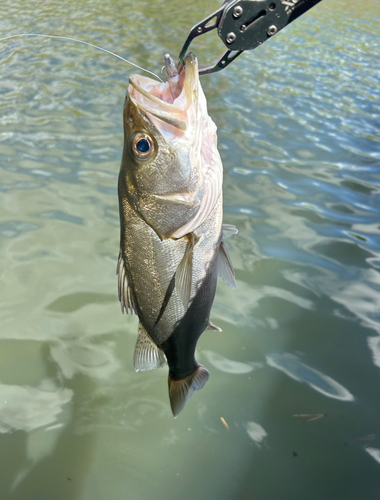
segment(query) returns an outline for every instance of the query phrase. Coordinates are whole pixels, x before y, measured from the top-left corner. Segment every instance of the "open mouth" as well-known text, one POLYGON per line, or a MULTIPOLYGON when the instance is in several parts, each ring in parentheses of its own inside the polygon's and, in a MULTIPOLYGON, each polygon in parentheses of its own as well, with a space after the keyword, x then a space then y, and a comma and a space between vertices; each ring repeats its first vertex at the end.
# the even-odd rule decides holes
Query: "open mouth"
POLYGON ((158 82, 150 78, 138 75, 132 75, 130 78, 129 95, 136 105, 141 108, 150 115, 152 120, 160 131, 165 131, 173 133, 173 130, 168 130, 165 124, 177 130, 176 135, 184 131, 188 128, 189 124, 188 110, 197 98, 198 80, 199 82, 197 57, 191 52, 186 55, 184 61, 184 65, 176 75, 169 75, 167 83, 158 82))

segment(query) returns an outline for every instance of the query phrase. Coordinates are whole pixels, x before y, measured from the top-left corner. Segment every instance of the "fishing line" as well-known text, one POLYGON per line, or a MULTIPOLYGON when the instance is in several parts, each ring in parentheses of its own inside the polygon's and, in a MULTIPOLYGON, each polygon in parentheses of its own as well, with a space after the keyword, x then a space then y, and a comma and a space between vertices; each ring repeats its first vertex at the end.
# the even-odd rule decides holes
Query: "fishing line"
POLYGON ((27 34, 20 34, 12 35, 2 38, 0 38, 0 42, 6 40, 18 37, 26 37, 30 36, 37 37, 43 37, 47 38, 62 39, 76 42, 81 43, 99 50, 114 56, 119 59, 143 71, 152 75, 160 81, 163 82, 163 81, 159 76, 152 72, 134 63, 111 51, 103 48, 94 44, 85 41, 70 37, 54 35, 47 35, 41 34, 29 33, 27 34))

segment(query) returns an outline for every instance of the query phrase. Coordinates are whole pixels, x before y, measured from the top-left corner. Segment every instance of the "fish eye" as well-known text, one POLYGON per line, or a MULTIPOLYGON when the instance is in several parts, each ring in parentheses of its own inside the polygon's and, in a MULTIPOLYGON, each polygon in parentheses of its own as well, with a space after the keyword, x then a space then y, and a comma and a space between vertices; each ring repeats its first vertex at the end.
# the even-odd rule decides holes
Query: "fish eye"
POLYGON ((146 134, 142 133, 136 133, 132 139, 132 149, 134 156, 138 159, 142 160, 146 160, 150 158, 153 154, 155 150, 154 142, 150 136, 146 134))

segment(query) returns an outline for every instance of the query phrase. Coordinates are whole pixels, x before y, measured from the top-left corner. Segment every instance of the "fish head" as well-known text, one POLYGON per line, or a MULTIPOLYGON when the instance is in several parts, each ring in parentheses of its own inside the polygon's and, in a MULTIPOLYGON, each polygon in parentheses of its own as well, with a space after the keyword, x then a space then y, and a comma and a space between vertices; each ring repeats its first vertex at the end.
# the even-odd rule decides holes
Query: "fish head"
POLYGON ((138 75, 131 76, 124 108, 124 148, 119 180, 119 197, 127 197, 130 204, 155 231, 162 238, 179 238, 192 231, 204 221, 214 207, 221 193, 222 175, 222 165, 216 145, 216 126, 208 115, 206 99, 199 81, 197 59, 192 52, 185 57, 184 64, 177 75, 168 76, 168 82, 158 82, 150 78, 138 75))

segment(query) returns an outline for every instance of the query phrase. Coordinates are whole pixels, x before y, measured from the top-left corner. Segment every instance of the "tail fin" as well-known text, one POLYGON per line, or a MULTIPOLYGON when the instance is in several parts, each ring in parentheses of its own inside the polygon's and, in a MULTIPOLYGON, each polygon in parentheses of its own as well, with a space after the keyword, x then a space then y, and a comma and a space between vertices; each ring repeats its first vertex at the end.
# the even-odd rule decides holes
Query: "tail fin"
POLYGON ((172 412, 175 418, 180 413, 187 403, 195 390, 202 389, 209 377, 209 371, 203 366, 200 364, 193 374, 181 380, 174 380, 169 376, 169 395, 172 412))

